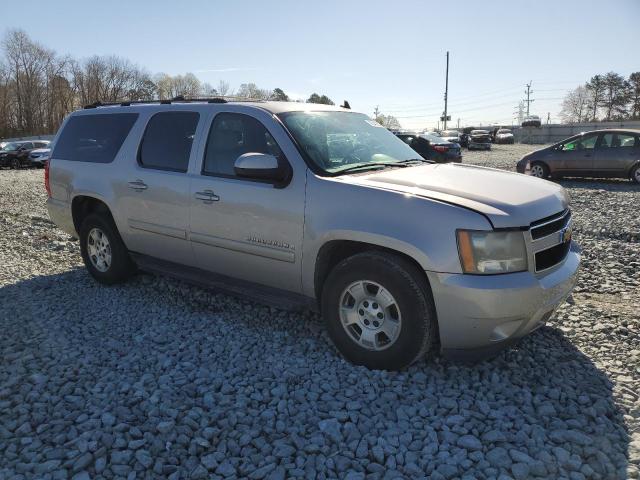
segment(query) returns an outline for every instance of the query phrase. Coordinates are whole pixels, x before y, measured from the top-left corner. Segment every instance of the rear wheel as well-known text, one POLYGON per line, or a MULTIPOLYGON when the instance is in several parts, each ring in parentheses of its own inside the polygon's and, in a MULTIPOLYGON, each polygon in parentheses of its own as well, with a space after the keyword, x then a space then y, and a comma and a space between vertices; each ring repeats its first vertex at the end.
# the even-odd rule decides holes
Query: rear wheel
POLYGON ((353 363, 373 369, 397 370, 409 366, 431 350, 437 339, 436 315, 430 288, 425 278, 415 266, 401 257, 383 252, 365 252, 345 259, 334 268, 326 280, 322 296, 322 312, 331 338, 342 355, 353 363))
POLYGON ((533 164, 532 162, 530 169, 532 177, 533 176, 539 178, 547 178, 549 175, 549 170, 547 166, 543 163, 539 162, 534 162, 533 164))
POLYGON ((631 180, 636 183, 640 183, 640 165, 638 165, 632 170, 631 175, 631 180))
POLYGON ((92 213, 85 218, 80 229, 80 240, 81 254, 86 267, 94 279, 101 283, 109 285, 125 281, 135 270, 134 265, 112 219, 108 215, 92 213))

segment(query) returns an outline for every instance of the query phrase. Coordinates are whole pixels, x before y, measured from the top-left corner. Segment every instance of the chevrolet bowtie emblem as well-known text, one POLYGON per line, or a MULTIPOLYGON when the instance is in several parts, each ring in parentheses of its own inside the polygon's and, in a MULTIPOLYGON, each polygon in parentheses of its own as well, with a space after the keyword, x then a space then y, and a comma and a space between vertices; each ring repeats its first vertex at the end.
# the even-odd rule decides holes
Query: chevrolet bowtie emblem
POLYGON ((569 226, 562 231, 562 243, 566 243, 572 240, 572 228, 569 226))

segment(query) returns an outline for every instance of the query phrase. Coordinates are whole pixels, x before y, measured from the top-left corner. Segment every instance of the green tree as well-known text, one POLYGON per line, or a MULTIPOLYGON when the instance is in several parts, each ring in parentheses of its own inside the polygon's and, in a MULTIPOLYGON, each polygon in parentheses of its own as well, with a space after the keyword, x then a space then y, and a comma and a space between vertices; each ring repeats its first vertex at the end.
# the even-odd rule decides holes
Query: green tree
POLYGON ((325 95, 318 95, 317 93, 313 93, 307 100, 306 102, 309 103, 323 104, 330 105, 335 105, 333 101, 328 97, 325 95))
POLYGON ((604 87, 601 102, 605 115, 605 120, 622 119, 626 116, 626 109, 629 99, 629 84, 622 76, 614 72, 609 72, 603 76, 603 81, 604 87))
POLYGON ((590 94, 591 98, 591 103, 590 107, 591 113, 590 117, 593 122, 597 120, 598 109, 600 106, 604 92, 605 86, 603 77, 600 75, 595 75, 585 85, 590 94))
POLYGON ((635 72, 630 75, 628 80, 629 86, 630 115, 631 119, 635 120, 640 119, 640 72, 635 72))
POLYGON ((288 96, 283 90, 279 88, 275 88, 272 92, 271 95, 270 100, 277 101, 288 101, 290 100, 288 96))

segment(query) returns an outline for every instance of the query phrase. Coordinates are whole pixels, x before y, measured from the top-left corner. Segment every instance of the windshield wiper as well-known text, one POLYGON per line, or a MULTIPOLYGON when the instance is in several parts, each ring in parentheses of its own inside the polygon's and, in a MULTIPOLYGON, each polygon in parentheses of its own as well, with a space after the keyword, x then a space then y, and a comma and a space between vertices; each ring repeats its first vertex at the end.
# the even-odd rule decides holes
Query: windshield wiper
POLYGON ((422 158, 411 158, 413 159, 408 159, 397 162, 398 163, 406 165, 406 164, 418 162, 425 163, 435 163, 431 160, 429 160, 422 158))
POLYGON ((334 173, 338 174, 363 169, 378 169, 388 167, 396 167, 403 168, 409 166, 401 162, 371 162, 369 163, 364 163, 355 165, 339 170, 334 173))

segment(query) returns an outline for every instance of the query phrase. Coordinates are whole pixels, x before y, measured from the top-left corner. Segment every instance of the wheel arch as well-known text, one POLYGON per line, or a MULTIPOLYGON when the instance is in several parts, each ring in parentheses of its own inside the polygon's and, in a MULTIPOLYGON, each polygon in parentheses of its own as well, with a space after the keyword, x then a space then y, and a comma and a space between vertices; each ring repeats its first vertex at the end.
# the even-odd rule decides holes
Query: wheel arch
POLYGON ((366 241, 342 239, 334 239, 328 241, 321 246, 317 253, 315 262, 314 275, 314 291, 316 299, 319 305, 322 296, 322 292, 325 281, 332 269, 341 261, 349 257, 360 253, 374 251, 384 252, 396 255, 413 265, 424 279, 426 285, 430 287, 428 278, 423 267, 417 259, 407 253, 402 251, 366 241))
POLYGON ((71 205, 73 224, 76 231, 79 234, 83 220, 91 213, 100 213, 108 215, 113 222, 114 218, 109 207, 105 201, 95 196, 81 194, 75 196, 72 200, 71 205))

